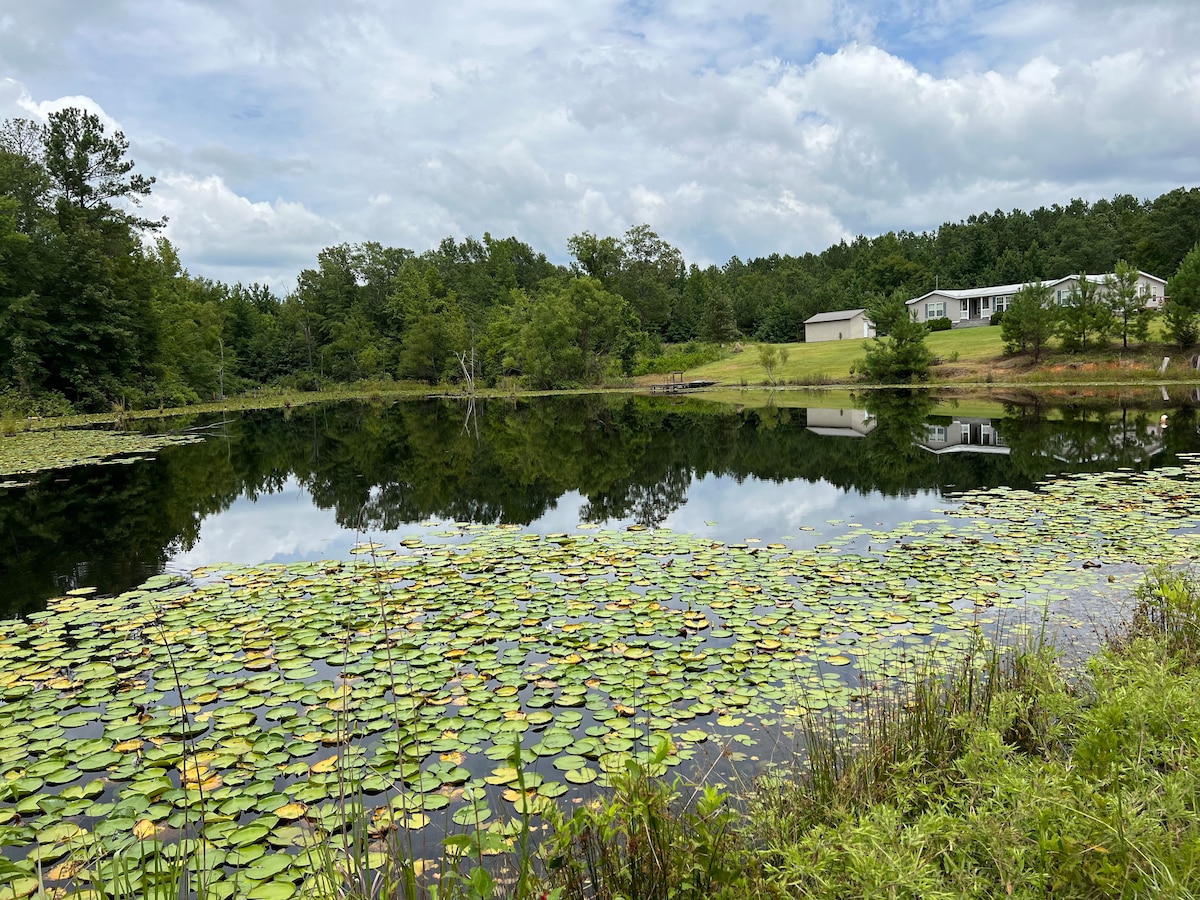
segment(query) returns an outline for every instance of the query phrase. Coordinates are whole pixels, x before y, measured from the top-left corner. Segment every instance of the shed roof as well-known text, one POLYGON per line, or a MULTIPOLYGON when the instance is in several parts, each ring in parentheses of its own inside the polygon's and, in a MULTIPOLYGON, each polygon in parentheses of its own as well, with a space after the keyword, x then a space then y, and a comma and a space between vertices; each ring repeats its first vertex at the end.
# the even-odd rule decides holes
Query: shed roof
POLYGON ((865 312, 864 308, 843 310, 816 314, 803 321, 805 325, 827 322, 840 321, 853 319, 860 314, 865 312))

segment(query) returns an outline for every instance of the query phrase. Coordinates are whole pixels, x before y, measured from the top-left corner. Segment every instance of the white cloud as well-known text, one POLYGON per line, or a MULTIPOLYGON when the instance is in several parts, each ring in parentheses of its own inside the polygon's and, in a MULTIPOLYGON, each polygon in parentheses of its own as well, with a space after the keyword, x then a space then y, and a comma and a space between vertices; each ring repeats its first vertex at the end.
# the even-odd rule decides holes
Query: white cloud
POLYGON ((314 262, 318 250, 340 240, 338 228, 298 203, 279 199, 272 202, 253 202, 231 190, 218 175, 200 178, 187 174, 173 173, 159 177, 152 195, 142 205, 147 218, 168 217, 168 224, 162 233, 176 246, 189 268, 231 282, 267 282, 279 292, 294 287, 294 275, 314 262))
POLYGON ((1200 143, 1200 23, 1183 0, 1046 4, 1036 0, 826 0, 639 4, 480 0, 399 8, 369 0, 335 7, 311 1, 248 4, 226 0, 105 0, 74 18, 56 1, 19 6, 0 20, 0 114, 43 114, 71 102, 121 121, 141 170, 159 177, 152 204, 172 218, 169 234, 197 274, 290 282, 327 242, 368 239, 422 250, 448 235, 513 234, 562 261, 569 236, 583 230, 612 235, 645 220, 695 262, 820 249, 844 236, 893 228, 924 229, 984 209, 1025 207, 1122 192, 1148 197, 1195 179, 1200 143))
POLYGON ((96 115, 107 132, 112 133, 122 130, 120 124, 112 117, 92 98, 80 95, 60 97, 52 100, 35 101, 24 85, 12 78, 0 78, 0 115, 4 118, 23 118, 41 124, 47 123, 51 114, 74 107, 96 115))
POLYGON ((177 554, 168 562, 167 569, 175 571, 189 571, 197 567, 222 562, 239 564, 278 560, 344 558, 349 548, 358 538, 356 533, 337 525, 333 511, 316 508, 306 490, 298 485, 294 478, 288 478, 279 491, 261 495, 255 500, 243 498, 237 500, 228 509, 205 518, 198 542, 190 549, 177 554))

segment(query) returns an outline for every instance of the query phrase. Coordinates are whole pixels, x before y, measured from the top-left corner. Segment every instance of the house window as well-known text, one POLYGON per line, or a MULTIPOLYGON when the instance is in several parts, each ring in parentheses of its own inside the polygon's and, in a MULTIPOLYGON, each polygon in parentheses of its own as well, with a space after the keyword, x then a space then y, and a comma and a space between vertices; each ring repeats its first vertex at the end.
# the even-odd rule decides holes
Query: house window
POLYGON ((990 313, 990 309, 991 297, 982 297, 980 303, 980 307, 981 313, 990 313))
POLYGON ((995 311, 1000 312, 1007 309, 1010 298, 1008 295, 1003 295, 996 298, 995 311))
POLYGON ((928 426, 928 438, 930 442, 943 443, 946 441, 946 428, 943 426, 928 426))
POLYGON ((960 312, 964 317, 968 315, 969 305, 969 301, 966 299, 961 300, 961 305, 960 312))
POLYGON ((1059 305, 1066 305, 1071 293, 1070 289, 1059 289, 1057 292, 1057 301, 1059 305))
POLYGON ((926 319, 933 319, 945 317, 945 301, 927 303, 926 308, 926 319))

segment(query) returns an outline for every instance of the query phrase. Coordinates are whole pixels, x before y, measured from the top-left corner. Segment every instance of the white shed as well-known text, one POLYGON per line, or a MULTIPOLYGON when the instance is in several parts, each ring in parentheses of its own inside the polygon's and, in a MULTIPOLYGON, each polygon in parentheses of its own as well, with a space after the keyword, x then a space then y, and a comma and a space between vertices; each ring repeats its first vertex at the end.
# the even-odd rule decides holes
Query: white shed
POLYGON ((871 338, 875 336, 875 328, 866 316, 866 309, 851 309, 817 314, 805 320, 805 343, 837 340, 871 338))

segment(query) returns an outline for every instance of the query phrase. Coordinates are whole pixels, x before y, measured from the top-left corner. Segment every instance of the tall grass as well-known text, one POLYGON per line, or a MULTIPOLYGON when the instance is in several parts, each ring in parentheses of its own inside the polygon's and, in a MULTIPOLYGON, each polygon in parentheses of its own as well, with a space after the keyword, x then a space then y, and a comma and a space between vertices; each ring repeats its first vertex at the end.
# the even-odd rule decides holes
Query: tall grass
MULTIPOLYGON (((489 900, 503 897, 526 898, 533 895, 533 844, 529 807, 522 807, 516 826, 504 835, 480 825, 454 830, 448 816, 442 826, 446 836, 432 847, 422 824, 412 825, 413 819, 429 822, 424 793, 410 789, 402 780, 393 785, 386 808, 369 809, 366 797, 345 767, 338 766, 339 795, 327 836, 310 855, 315 862, 309 889, 331 900, 489 900), (515 872, 504 882, 496 876, 515 872)), ((381 576, 378 558, 372 552, 370 574, 375 604, 373 613, 383 636, 384 662, 391 687, 393 728, 391 734, 399 755, 411 747, 414 761, 425 757, 420 745, 418 711, 414 701, 403 707, 399 698, 410 697, 413 674, 408 664, 399 664, 392 654, 391 587, 381 576)), ((508 761, 517 771, 519 792, 526 793, 520 741, 516 741, 508 761)), ((346 647, 354 637, 353 622, 361 612, 354 601, 347 609, 346 647)), ((353 729, 348 702, 342 703, 345 720, 338 723, 347 740, 353 729)), ((467 787, 467 802, 478 808, 474 787, 467 787)))
POLYGON ((813 725, 806 734, 807 757, 794 768, 762 781, 743 835, 755 846, 763 866, 754 894, 823 897, 1200 897, 1200 579, 1188 572, 1158 570, 1146 580, 1132 626, 1092 658, 1086 671, 1068 678, 1051 650, 1037 643, 1013 649, 988 649, 953 677, 920 679, 911 691, 870 703, 856 737, 813 725))
POLYGON ((873 682, 867 674, 855 708, 850 713, 830 707, 828 714, 810 714, 801 721, 799 754, 793 763, 761 778, 753 815, 775 828, 772 840, 788 840, 818 825, 827 825, 878 804, 901 802, 923 806, 936 801, 936 789, 945 772, 969 750, 976 729, 1003 722, 1003 740, 1025 753, 1044 756, 1058 739, 1056 697, 1060 675, 1055 654, 1038 634, 1032 641, 1003 649, 978 636, 973 647, 950 672, 919 662, 907 678, 873 682))
POLYGON ((661 897, 683 900, 745 896, 748 884, 734 826, 740 817, 728 807, 728 798, 712 785, 700 787, 693 796, 694 803, 682 803, 680 780, 671 783, 649 774, 662 764, 670 749, 663 738, 647 760, 629 759, 625 771, 610 775, 611 794, 576 810, 570 818, 558 817, 545 853, 547 864, 546 883, 565 900, 654 900, 661 897))

